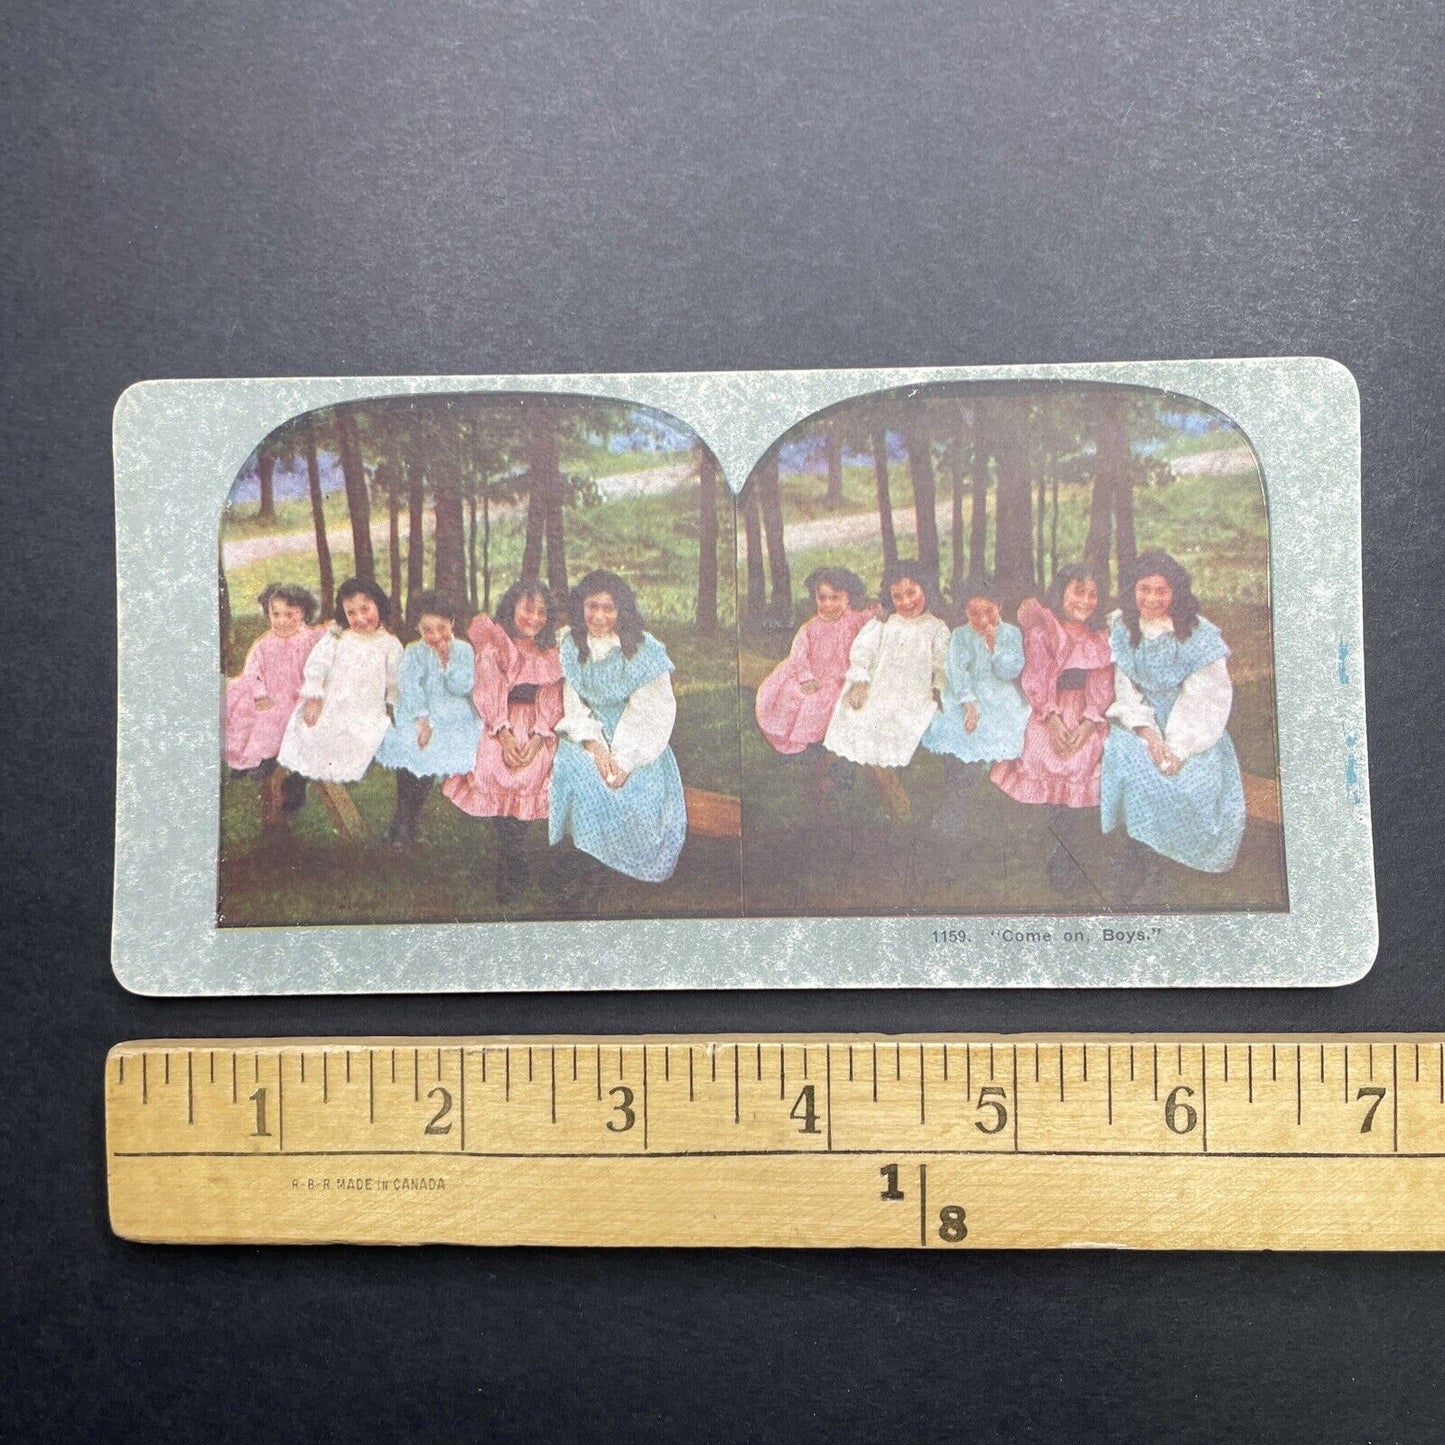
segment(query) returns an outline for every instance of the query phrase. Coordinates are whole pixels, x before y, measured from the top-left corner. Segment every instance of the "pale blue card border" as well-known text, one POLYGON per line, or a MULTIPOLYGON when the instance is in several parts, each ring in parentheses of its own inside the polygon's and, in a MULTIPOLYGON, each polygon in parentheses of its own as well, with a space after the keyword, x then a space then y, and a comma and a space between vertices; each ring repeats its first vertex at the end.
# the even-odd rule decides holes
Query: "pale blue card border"
POLYGON ((1359 395, 1348 370, 1320 357, 1031 366, 755 372, 147 381, 129 388, 116 405, 114 424, 119 625, 119 716, 113 968, 126 988, 153 995, 653 988, 821 987, 1334 985, 1354 981, 1370 968, 1377 945, 1366 749, 1361 617, 1359 395), (1290 904, 1288 913, 1099 917, 784 919, 496 923, 216 929, 219 721, 212 688, 218 631, 215 573, 219 520, 230 485, 259 440, 285 420, 313 408, 380 395, 537 390, 619 399, 674 413, 711 445, 735 487, 778 435, 820 408, 861 394, 924 382, 1083 381, 1140 384, 1194 397, 1228 414, 1250 437, 1262 465, 1269 511, 1281 778, 1290 904), (1008 930, 1088 933, 1084 943, 1010 944, 997 937, 1008 930), (935 927, 962 924, 974 940, 962 949, 932 943, 935 927), (1104 928, 1158 934, 1149 943, 1104 943, 1104 928))

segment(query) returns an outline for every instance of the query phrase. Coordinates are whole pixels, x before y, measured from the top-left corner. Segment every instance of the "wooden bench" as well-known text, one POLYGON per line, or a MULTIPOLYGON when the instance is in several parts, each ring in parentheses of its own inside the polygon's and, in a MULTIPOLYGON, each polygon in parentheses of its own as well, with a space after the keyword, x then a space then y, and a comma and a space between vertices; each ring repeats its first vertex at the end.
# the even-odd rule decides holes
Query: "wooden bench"
MULTIPOLYGON (((732 839, 741 839, 741 799, 732 795, 689 787, 684 787, 688 819, 688 831, 698 836, 732 839)), ((1278 826, 1283 822, 1277 780, 1242 773, 1246 803, 1246 817, 1278 826)))

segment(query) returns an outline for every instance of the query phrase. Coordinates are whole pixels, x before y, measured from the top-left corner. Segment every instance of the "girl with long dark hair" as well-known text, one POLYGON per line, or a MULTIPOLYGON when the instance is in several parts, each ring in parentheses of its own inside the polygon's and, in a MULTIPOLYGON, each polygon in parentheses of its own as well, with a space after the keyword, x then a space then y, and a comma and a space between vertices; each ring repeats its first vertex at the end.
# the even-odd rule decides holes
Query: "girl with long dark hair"
POLYGON ((1046 865, 1049 881, 1062 893, 1076 892, 1088 882, 1077 858, 1099 799, 1099 771, 1107 728, 1106 712, 1113 699, 1113 669, 1105 617, 1107 586, 1086 564, 1069 564, 1056 573, 1043 602, 1030 598, 1019 607, 1018 622, 1023 634, 1024 665, 1019 682, 1031 709, 1018 759, 996 763, 989 775, 997 787, 1017 801, 1045 807, 1055 845, 1046 865))
POLYGON ((1168 900, 1162 857, 1203 872, 1222 873, 1234 865, 1245 826, 1245 802, 1238 760, 1226 728, 1234 694, 1226 663, 1230 652, 1217 627, 1200 615, 1189 572, 1165 551, 1141 553, 1123 590, 1120 613, 1111 630, 1116 695, 1102 764, 1101 823, 1105 833, 1122 828, 1130 840, 1111 882, 1111 903, 1156 905, 1168 900))
POLYGON ((596 874, 594 864, 644 882, 661 882, 672 876, 686 835, 687 817, 681 776, 669 742, 677 714, 670 678, 673 665, 663 645, 646 630, 632 587, 616 573, 596 569, 582 578, 569 597, 570 632, 560 641, 564 713, 557 727, 559 742, 552 776, 549 835, 553 846, 568 838, 584 860, 568 884, 574 904, 586 905, 606 883, 606 874, 596 874))
POLYGON ((543 582, 521 580, 509 587, 495 607, 494 617, 478 614, 468 632, 477 657, 471 697, 483 723, 471 771, 447 780, 442 793, 467 815, 493 818, 497 837, 496 898, 503 907, 516 902, 527 889, 530 873, 525 844, 529 824, 548 818, 552 767, 557 744, 556 729, 562 717, 562 673, 556 634, 556 604, 543 582))

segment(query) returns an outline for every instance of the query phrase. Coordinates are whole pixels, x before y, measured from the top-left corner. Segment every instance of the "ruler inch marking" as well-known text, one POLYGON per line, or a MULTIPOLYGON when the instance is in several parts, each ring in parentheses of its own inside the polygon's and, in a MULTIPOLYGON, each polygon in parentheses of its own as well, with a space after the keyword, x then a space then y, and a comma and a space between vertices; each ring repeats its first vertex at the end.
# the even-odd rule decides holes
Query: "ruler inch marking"
POLYGON ((1208 1125, 1207 1064, 1207 1044, 1202 1043, 1200 1047, 1201 1067, 1201 1104, 1200 1113, 1202 1152, 1207 1154, 1209 1150, 1207 1129, 1208 1125))
POLYGON ((696 1100, 695 1049, 707 1046, 715 1076, 718 1042, 675 1040, 688 1050, 688 1099, 670 1089, 670 1039, 534 1040, 236 1040, 230 1049, 201 1038, 116 1047, 116 1069, 104 1071, 112 1217, 122 1237, 237 1243, 322 1239, 419 1243, 438 1238, 491 1243, 773 1244, 790 1242, 773 1209, 752 1207, 774 1193, 791 1208, 815 1200, 830 1222, 814 1243, 896 1245, 907 1213, 867 1207, 866 1161, 912 1160, 919 1171, 919 1248, 956 1242, 951 1201, 980 1207, 978 1239, 994 1247, 1045 1247, 1110 1239, 1128 1248, 1445 1249, 1445 1132, 1409 1112, 1434 1095, 1445 1104, 1445 1041, 1436 1034, 1437 1080, 1430 1088, 1427 1035, 1238 1037, 1175 1036, 1177 1081, 1182 1082, 1183 1043, 1199 1050, 1199 1149, 1167 1134, 1152 1138, 1137 1051, 1152 1046, 1157 1090, 1159 1054, 1170 1039, 1053 1035, 1038 1039, 926 1036, 743 1038, 734 1043, 734 1129, 729 1147, 713 1109, 672 1116, 696 1100), (443 1148, 459 1164, 432 1209, 370 1215, 357 1208, 310 1223, 315 1206, 302 1207, 287 1167, 299 1158, 353 1160, 360 1179, 370 1158, 383 1179, 386 1160, 415 1161, 400 1172, 426 1174, 437 1149, 370 1147, 409 1140, 404 1120, 387 1114, 401 1102, 374 1087, 377 1053, 395 1069, 398 1048, 413 1049, 415 1098, 420 1047, 435 1048, 442 1079, 449 1050, 457 1058, 461 1126, 443 1148), (595 1048, 617 1047, 619 1074, 626 1077, 626 1048, 640 1049, 640 1123, 629 1148, 592 1140, 569 1112, 586 1100, 558 1097, 557 1050, 595 1048), (650 1177, 634 1217, 622 1223, 597 1206, 531 1218, 513 1205, 494 1213, 462 1205, 491 1166, 464 1162, 498 1160, 499 1179, 536 1187, 545 1178, 599 1206, 627 1178, 612 1166, 640 1157, 675 1161, 650 1177), (511 1049, 527 1048, 534 1083, 537 1047, 548 1049, 549 1115, 527 1093, 502 1138, 466 1134, 468 1053, 481 1053, 484 1082, 490 1048, 502 1048, 509 1083, 511 1049), (804 1080, 824 1086, 822 1138, 796 1139, 760 1090, 741 1119, 740 1049, 779 1047, 779 1099, 788 1101, 787 1048, 799 1047, 804 1080), (1142 1220, 1127 1212, 1119 1235, 1096 1233, 1110 1205, 1138 1199, 1140 1189, 1164 1180, 1185 1191, 1249 1185, 1261 1205, 1255 1215, 1142 1220), (967 1085, 971 1086, 971 1042, 989 1048, 989 1079, 1011 1088, 1012 1130, 1002 1138, 979 1139, 952 1091, 952 1048, 965 1044, 967 1085), (207 1111, 225 1091, 214 1057, 232 1056, 232 1103, 239 1098, 239 1057, 250 1052, 259 1089, 261 1052, 276 1066, 273 1139, 252 1138, 253 1109, 207 1111), (704 1221, 672 1219, 683 1190, 697 1187, 708 1159, 744 1161, 735 1175, 719 1176, 720 1204, 704 1221), (1042 1046, 1059 1048, 1058 1083, 1030 1097, 1030 1142, 1023 1141, 1020 1051, 1032 1041, 1039 1074, 1042 1046), (1360 1138, 1358 1066, 1363 1061, 1373 1093, 1391 1089, 1390 1140, 1360 1138), (348 1085, 360 1085, 349 1066, 356 1048, 367 1050, 368 1117, 363 1121, 349 1086, 329 1113, 329 1056, 341 1052, 348 1085), (869 1086, 880 1107, 869 1114, 855 1055, 865 1045, 872 1057, 893 1041, 897 1092, 881 1087, 876 1064, 869 1086), (1278 1085, 1279 1049, 1295 1050, 1293 1123, 1286 1089, 1254 1090, 1253 1048, 1270 1048, 1270 1081, 1278 1085), (1344 1238, 1330 1200, 1364 1208, 1382 1197, 1396 1198, 1400 1207, 1373 1215, 1353 1246, 1344 1238), (1320 1091, 1308 1134, 1303 1129, 1303 1048, 1317 1049, 1320 1091), (832 1043, 848 1048, 851 1081, 834 1128, 832 1043), (946 1107, 927 1113, 928 1060, 942 1049, 946 1107), (903 1043, 918 1055, 917 1122, 900 1074, 903 1043), (1226 1087, 1214 1139, 1208 1133, 1210 1059, 1226 1087), (1130 1051, 1130 1092, 1114 1104, 1113 1049, 1130 1051), (285 1141, 285 1067, 288 1056, 296 1066, 293 1142, 285 1141), (236 1208, 211 1215, 196 1201, 219 1185, 233 1192, 236 1208), (810 1171, 801 1161, 826 1155, 860 1161, 836 1174, 810 1171), (150 1052, 163 1061, 156 1110, 147 1110, 150 1052), (1078 1046, 1083 1093, 1068 1094, 1067 1050, 1078 1046), (1105 1044, 1105 1110, 1097 1110, 1097 1058, 1088 1055, 1099 1042, 1105 1044), (664 1092, 653 1099, 654 1042, 664 1046, 664 1092), (197 1050, 206 1052, 207 1070, 196 1109, 197 1050), (1341 1074, 1329 1083, 1328 1049, 1341 1048, 1341 1074), (847 1133, 854 1103, 865 1109, 863 1130, 847 1133), (314 1080, 307 1054, 314 1047, 322 1055, 322 1078, 314 1080), (1056 1202, 1045 1208, 1020 1190, 1040 1188, 1056 1202), (1234 1048, 1246 1044, 1246 1078, 1240 1078, 1234 1048), (552 1160, 556 1175, 529 1172, 536 1160, 552 1160), (819 1080, 811 1048, 823 1046, 824 1075, 819 1080), (1238 1110, 1237 1084, 1245 1083, 1249 1111, 1238 1110), (1031 1161, 1030 1169, 999 1166, 1008 1157, 1031 1161), (574 1175, 566 1161, 597 1161, 574 1175), (286 1186, 288 1204, 265 1192, 286 1186), (184 1080, 168 1067, 184 1058, 184 1080), (1380 1176, 1398 1160, 1400 1174, 1380 1176), (1416 1091, 1401 1109, 1402 1089, 1416 1091))
POLYGON ((920 1162, 919 1169, 920 1220, 920 1247, 928 1248, 927 1186, 927 1165, 920 1162))
POLYGON ((1013 1105, 1013 1145, 1015 1154, 1019 1152, 1020 1109, 1018 1083, 1018 1049, 1016 1043, 1012 1048, 1013 1095, 1011 1101, 1013 1105))
POLYGON ((833 1137, 831 1087, 831 1044, 825 1044, 825 1104, 826 1136, 825 1147, 827 1151, 831 1152, 833 1148, 833 1137))
POLYGON ((1392 1080, 1391 1091, 1392 1113, 1392 1151, 1398 1154, 1399 1150, 1398 1065, 1398 1045, 1392 1045, 1391 1052, 1391 1076, 1392 1080))

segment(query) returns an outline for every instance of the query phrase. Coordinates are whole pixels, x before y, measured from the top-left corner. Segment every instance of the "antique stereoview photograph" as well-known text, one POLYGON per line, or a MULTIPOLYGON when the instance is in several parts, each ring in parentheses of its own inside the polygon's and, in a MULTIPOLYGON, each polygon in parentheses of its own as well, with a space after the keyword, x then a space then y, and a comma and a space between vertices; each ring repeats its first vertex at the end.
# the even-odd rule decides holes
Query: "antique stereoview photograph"
POLYGON ((142 384, 117 406, 122 681, 115 966, 130 986, 159 993, 488 987, 1339 982, 1368 966, 1374 931, 1359 638, 1357 395, 1343 368, 1309 361, 923 371, 142 384), (141 606, 163 591, 184 610, 172 637, 145 636, 141 606), (167 773, 183 803, 168 816, 146 804, 142 780, 167 773))

